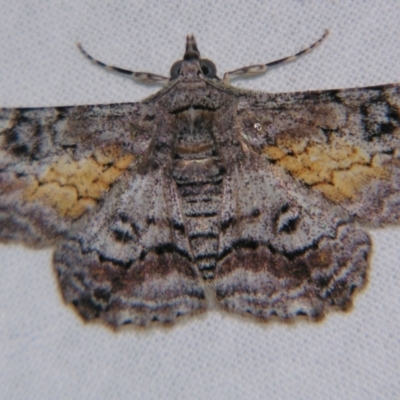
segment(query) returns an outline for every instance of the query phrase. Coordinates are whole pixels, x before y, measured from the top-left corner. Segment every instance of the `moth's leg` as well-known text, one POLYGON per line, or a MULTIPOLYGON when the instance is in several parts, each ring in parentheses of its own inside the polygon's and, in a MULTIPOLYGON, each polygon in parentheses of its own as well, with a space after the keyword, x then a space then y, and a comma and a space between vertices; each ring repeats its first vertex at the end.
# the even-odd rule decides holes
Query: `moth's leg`
POLYGON ((124 69, 106 64, 94 58, 86 52, 83 48, 79 42, 77 46, 83 55, 94 64, 106 69, 106 70, 129 76, 133 79, 140 82, 149 83, 160 82, 165 83, 169 81, 169 78, 162 76, 150 73, 144 72, 137 72, 124 69))
POLYGON ((299 52, 294 55, 287 57, 265 64, 261 64, 249 66, 238 69, 225 73, 223 79, 223 83, 228 84, 230 79, 234 77, 243 76, 251 76, 260 74, 264 73, 269 69, 276 66, 294 61, 301 56, 308 53, 321 43, 327 36, 330 31, 326 30, 320 39, 313 44, 307 48, 299 52))

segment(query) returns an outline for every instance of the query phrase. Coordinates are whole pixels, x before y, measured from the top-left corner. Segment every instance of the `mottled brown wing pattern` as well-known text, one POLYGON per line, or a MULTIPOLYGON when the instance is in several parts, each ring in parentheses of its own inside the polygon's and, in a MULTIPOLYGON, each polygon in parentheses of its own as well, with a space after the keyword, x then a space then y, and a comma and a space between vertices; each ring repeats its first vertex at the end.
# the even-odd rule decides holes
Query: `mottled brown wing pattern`
POLYGON ((378 225, 399 223, 400 214, 400 159, 400 88, 398 84, 367 88, 284 94, 261 94, 240 98, 237 109, 240 133, 246 145, 259 150, 259 154, 236 168, 226 182, 225 192, 235 194, 235 208, 226 223, 222 218, 220 258, 215 281, 217 298, 224 308, 266 319, 274 315, 289 319, 299 313, 318 318, 329 307, 345 308, 349 306, 354 289, 362 287, 365 282, 371 239, 354 223, 358 220, 378 225))
POLYGON ((249 314, 266 320, 273 316, 290 319, 298 315, 306 315, 313 318, 319 318, 331 307, 345 309, 349 307, 354 290, 363 286, 365 282, 370 248, 370 240, 367 234, 353 224, 352 218, 341 207, 332 205, 320 193, 310 190, 287 174, 283 168, 269 163, 261 157, 252 156, 240 165, 233 168, 230 176, 226 178, 224 192, 233 198, 223 203, 219 255, 214 284, 217 299, 224 309, 245 315, 249 314))
POLYGON ((65 300, 74 305, 86 320, 100 317, 113 327, 125 324, 147 325, 152 322, 171 322, 180 316, 206 311, 205 295, 199 272, 193 264, 188 239, 183 229, 183 218, 174 182, 166 178, 164 169, 157 169, 143 174, 139 173, 135 176, 124 175, 110 192, 102 208, 91 219, 83 229, 72 233, 68 240, 61 242, 56 249, 54 262, 65 300))
POLYGON ((220 260, 216 272, 215 286, 217 299, 225 309, 266 319, 275 315, 286 319, 302 314, 318 318, 330 307, 346 308, 350 305, 352 292, 365 284, 371 243, 368 235, 355 224, 362 221, 378 225, 399 223, 400 214, 400 165, 399 160, 400 138, 400 88, 398 84, 367 88, 284 94, 259 94, 240 98, 237 109, 240 134, 248 147, 259 150, 258 154, 249 156, 246 162, 235 168, 225 183, 227 196, 235 195, 230 204, 236 204, 226 215, 222 212, 220 248, 220 260))
POLYGON ((64 298, 68 303, 72 303, 86 320, 100 317, 110 325, 117 326, 127 323, 145 325, 152 321, 170 322, 178 316, 203 311, 205 307, 204 292, 198 272, 191 263, 191 250, 184 232, 181 211, 174 181, 165 176, 168 160, 159 148, 172 138, 168 130, 163 136, 159 127, 166 123, 161 114, 156 116, 151 105, 137 104, 116 104, 112 105, 46 109, 2 110, 2 116, 0 222, 2 241, 24 242, 36 247, 57 244, 54 263, 64 298))
POLYGON ((308 187, 319 191, 329 200, 344 207, 352 214, 363 220, 379 225, 387 223, 400 223, 400 199, 398 194, 400 186, 400 85, 387 85, 367 88, 284 94, 262 94, 241 101, 239 112, 244 134, 254 140, 264 141, 262 151, 269 161, 279 166, 308 187))
POLYGON ((140 155, 148 145, 151 128, 146 125, 147 110, 145 106, 138 104, 118 104, 114 105, 27 109, 0 109, 0 237, 2 241, 13 241, 44 246, 52 243, 65 234, 87 213, 95 209, 111 187, 129 167, 137 162, 140 155))

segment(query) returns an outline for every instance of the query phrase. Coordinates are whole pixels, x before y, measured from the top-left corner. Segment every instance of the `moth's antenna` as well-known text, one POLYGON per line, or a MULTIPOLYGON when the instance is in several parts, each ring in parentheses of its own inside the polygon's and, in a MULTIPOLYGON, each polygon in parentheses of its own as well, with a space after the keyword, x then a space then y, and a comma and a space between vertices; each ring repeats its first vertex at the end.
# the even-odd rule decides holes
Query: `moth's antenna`
POLYGON ((242 76, 247 76, 256 75, 264 73, 269 69, 276 66, 294 61, 301 56, 307 54, 320 44, 326 38, 329 33, 329 30, 325 30, 325 31, 321 38, 314 43, 310 46, 294 55, 287 57, 265 64, 261 64, 249 66, 238 69, 225 73, 223 79, 223 83, 228 84, 230 79, 235 77, 242 76))
POLYGON ((78 43, 77 47, 86 58, 96 65, 101 67, 109 71, 110 71, 128 76, 137 81, 144 83, 151 83, 158 82, 165 83, 169 81, 169 78, 162 76, 150 73, 144 72, 137 72, 124 69, 114 66, 108 65, 94 58, 85 51, 80 43, 78 43))

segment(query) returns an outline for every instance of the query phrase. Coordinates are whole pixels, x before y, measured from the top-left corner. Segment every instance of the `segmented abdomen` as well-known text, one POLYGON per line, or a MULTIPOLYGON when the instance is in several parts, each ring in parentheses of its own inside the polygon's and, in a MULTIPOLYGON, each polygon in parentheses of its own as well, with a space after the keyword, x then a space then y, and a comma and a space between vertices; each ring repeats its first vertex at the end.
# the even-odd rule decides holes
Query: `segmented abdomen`
POLYGON ((204 279, 213 279, 217 260, 219 237, 219 217, 222 198, 222 191, 223 169, 219 165, 219 158, 209 158, 188 160, 183 159, 175 161, 173 175, 178 187, 184 215, 186 222, 187 233, 196 265, 204 279))

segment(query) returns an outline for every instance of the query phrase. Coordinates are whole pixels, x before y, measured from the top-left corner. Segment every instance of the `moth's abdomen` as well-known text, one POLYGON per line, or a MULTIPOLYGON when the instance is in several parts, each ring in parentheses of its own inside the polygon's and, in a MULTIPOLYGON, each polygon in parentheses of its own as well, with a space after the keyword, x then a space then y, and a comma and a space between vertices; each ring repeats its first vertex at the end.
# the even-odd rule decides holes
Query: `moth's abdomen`
POLYGON ((219 217, 222 195, 222 189, 223 169, 219 165, 219 159, 206 158, 205 159, 183 160, 177 160, 174 164, 173 176, 177 184, 179 193, 181 197, 181 202, 186 222, 187 232, 195 262, 204 279, 213 279, 215 270, 218 247, 219 223, 219 217))
POLYGON ((188 236, 195 264, 204 279, 213 279, 217 260, 219 237, 219 219, 222 197, 222 184, 224 171, 211 132, 211 121, 213 117, 213 113, 199 112, 192 109, 186 113, 182 113, 178 118, 179 124, 178 133, 176 137, 174 152, 173 177, 177 185, 181 201, 188 236))

